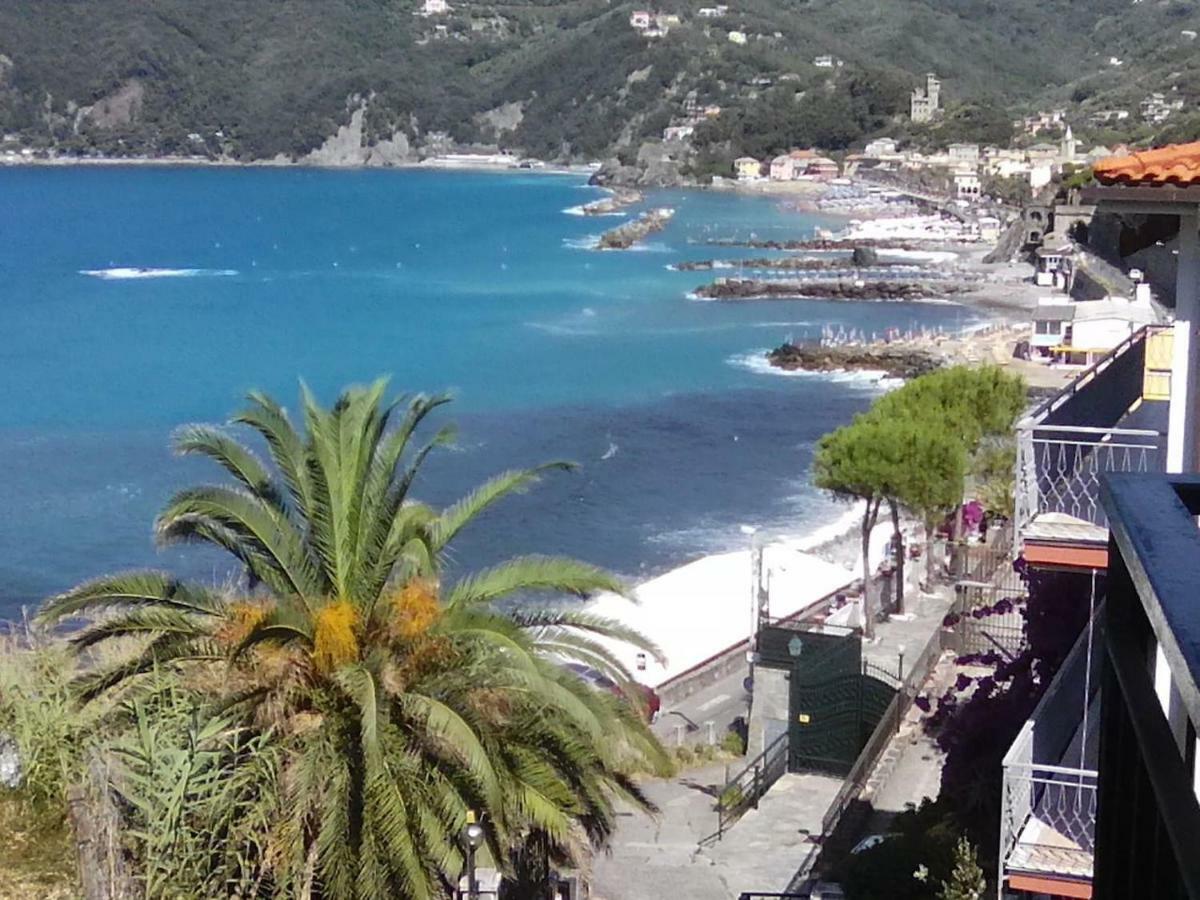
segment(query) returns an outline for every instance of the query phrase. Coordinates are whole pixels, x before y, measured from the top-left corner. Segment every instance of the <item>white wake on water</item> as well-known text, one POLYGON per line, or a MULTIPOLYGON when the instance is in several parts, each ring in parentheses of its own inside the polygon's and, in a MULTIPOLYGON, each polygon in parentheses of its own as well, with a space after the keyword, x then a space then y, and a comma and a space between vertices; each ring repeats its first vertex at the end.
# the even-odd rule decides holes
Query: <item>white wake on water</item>
POLYGON ((104 280, 123 280, 165 278, 220 277, 236 276, 240 274, 238 270, 230 269, 170 268, 140 267, 113 267, 103 269, 79 270, 79 274, 104 280))

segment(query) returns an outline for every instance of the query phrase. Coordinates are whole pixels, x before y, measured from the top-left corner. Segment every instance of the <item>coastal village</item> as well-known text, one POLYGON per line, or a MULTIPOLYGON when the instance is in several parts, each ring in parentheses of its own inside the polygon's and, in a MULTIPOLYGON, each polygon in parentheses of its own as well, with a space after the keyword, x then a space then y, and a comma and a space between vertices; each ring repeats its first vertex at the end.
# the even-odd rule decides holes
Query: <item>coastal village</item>
MULTIPOLYGON (((671 302, 715 319, 732 311, 875 303, 962 309, 960 324, 763 323, 772 345, 738 362, 755 374, 850 380, 864 392, 859 411, 815 441, 807 479, 841 514, 805 535, 745 522, 736 544, 627 583, 585 560, 527 555, 465 575, 454 537, 493 506, 568 464, 502 471, 442 508, 416 497, 425 458, 451 446, 448 427, 419 444, 416 431, 448 398, 418 394, 391 399, 386 381, 346 389, 327 407, 305 385, 297 414, 256 389, 228 427, 185 425, 171 436, 173 451, 218 465, 224 483, 181 489, 153 522, 159 541, 201 543, 234 565, 224 584, 190 583, 162 570, 101 574, 56 594, 0 634, 0 827, 18 839, 0 850, 1 897, 106 900, 184 896, 510 900, 1116 900, 1200 897, 1200 607, 1200 488, 1200 140, 1144 147, 1076 139, 1132 123, 1162 127, 1187 109, 1167 85, 1124 107, 1039 109, 1011 119, 1011 141, 931 141, 917 129, 944 122, 954 80, 928 71, 912 89, 904 119, 839 149, 799 146, 720 158, 720 172, 697 175, 701 136, 733 110, 686 93, 650 140, 606 160, 542 159, 485 140, 384 148, 367 136, 372 97, 353 95, 349 120, 316 149, 258 164, 572 174, 589 199, 552 215, 599 232, 561 249, 592 268, 656 250, 656 274, 679 288, 671 302), (689 197, 663 190, 700 189, 775 204, 785 224, 766 234, 718 221, 669 244, 689 197)), ((785 36, 747 27, 735 5, 619 10, 619 25, 656 48, 691 28, 722 47, 769 48, 785 36)), ((508 27, 504 17, 445 0, 422 0, 410 10, 419 47, 443 47, 508 27)), ((75 156, 0 135, 0 167, 113 165, 130 160, 75 156)), ((76 274, 109 284, 203 271, 109 266, 76 274)), ((232 166, 220 151, 139 162, 232 166)), ((810 66, 833 77, 848 65, 826 46, 810 66)), ((545 512, 532 505, 502 523, 519 530, 545 512)), ((660 425, 670 440, 692 440, 680 420, 660 425)), ((371 284, 406 276, 402 262, 389 263, 371 284)), ((716 480, 720 470, 666 476, 716 480)), ((748 93, 779 86, 761 75, 748 93)))

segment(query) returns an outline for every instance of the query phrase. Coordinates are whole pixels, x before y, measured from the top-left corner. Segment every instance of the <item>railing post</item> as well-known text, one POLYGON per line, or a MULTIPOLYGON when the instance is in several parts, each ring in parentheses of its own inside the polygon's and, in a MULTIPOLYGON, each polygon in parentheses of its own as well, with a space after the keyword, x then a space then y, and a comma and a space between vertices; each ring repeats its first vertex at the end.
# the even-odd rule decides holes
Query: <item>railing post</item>
POLYGON ((759 804, 760 788, 760 767, 756 764, 753 770, 752 792, 753 800, 753 808, 757 809, 759 804))

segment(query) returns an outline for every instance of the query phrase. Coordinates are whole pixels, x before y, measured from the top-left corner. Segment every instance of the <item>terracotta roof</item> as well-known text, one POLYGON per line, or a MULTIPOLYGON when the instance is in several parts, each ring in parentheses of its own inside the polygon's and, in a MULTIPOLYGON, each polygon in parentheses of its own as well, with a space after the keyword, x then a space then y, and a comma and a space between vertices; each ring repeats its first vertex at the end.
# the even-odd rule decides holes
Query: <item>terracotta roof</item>
POLYGON ((1118 184, 1139 185, 1171 184, 1187 186, 1200 185, 1200 141, 1184 144, 1170 145, 1125 156, 1111 157, 1097 161, 1093 168, 1094 175, 1101 184, 1110 185, 1118 184))

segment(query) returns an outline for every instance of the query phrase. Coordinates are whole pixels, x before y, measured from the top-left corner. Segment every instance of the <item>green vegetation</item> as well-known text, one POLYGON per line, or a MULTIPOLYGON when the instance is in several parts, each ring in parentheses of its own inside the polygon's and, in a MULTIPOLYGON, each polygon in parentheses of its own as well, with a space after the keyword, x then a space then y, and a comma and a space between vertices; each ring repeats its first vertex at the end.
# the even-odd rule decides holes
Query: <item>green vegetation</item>
POLYGON ((955 864, 948 880, 943 882, 939 900, 982 900, 986 889, 985 877, 976 859, 975 850, 964 835, 958 839, 955 850, 955 864))
MULTIPOLYGON (((366 142, 402 133, 417 146, 437 147, 441 138, 500 146, 549 158, 595 157, 633 148, 683 114, 687 97, 728 110, 700 135, 695 171, 716 172, 731 152, 769 153, 811 143, 834 152, 884 129, 919 144, 966 140, 999 141, 1009 136, 1013 111, 1079 102, 1085 111, 1118 106, 1134 110, 1125 136, 1150 138, 1156 129, 1137 120, 1136 105, 1151 90, 1165 91, 1191 108, 1200 94, 1200 62, 1181 30, 1198 28, 1193 0, 1167 0, 1130 13, 1126 0, 993 3, 989 0, 742 0, 721 20, 698 20, 694 7, 672 0, 658 5, 684 20, 661 39, 642 38, 627 23, 633 2, 613 6, 600 0, 542 0, 520 4, 462 1, 443 16, 417 16, 418 0, 110 0, 0 1, 0 133, 16 134, 22 143, 79 153, 228 155, 240 159, 301 156, 319 145, 364 101, 366 142), (946 118, 922 128, 907 123, 907 95, 927 70, 944 77, 946 118), (520 115, 502 124, 481 115, 509 103, 520 104, 520 115), (811 60, 828 53, 845 66, 819 70, 811 60), (726 40, 735 28, 750 36, 744 47, 726 40), (1120 69, 1107 64, 1110 54, 1123 60, 1120 69)), ((1191 135, 1196 124, 1182 115, 1161 128, 1191 135)))
MULTIPOLYGON (((930 542, 935 526, 956 508, 963 498, 963 484, 969 460, 977 454, 986 437, 1007 435, 1023 405, 1025 392, 1022 381, 995 367, 970 368, 959 366, 924 375, 876 401, 868 412, 821 438, 813 462, 813 483, 843 499, 865 503, 860 531, 864 593, 864 632, 870 638, 874 629, 874 605, 868 588, 871 575, 868 555, 870 536, 885 501, 891 507, 894 524, 900 507, 920 516, 930 542)), ((932 567, 932 554, 927 547, 926 564, 932 567)))
MULTIPOLYGON (((670 759, 647 728, 635 689, 620 697, 593 689, 560 664, 566 659, 584 663, 629 688, 633 679, 600 638, 657 649, 617 623, 566 606, 498 611, 496 602, 516 594, 582 595, 623 588, 611 575, 580 562, 527 556, 445 584, 441 567, 455 537, 489 507, 562 465, 503 473, 443 510, 434 509, 409 494, 423 461, 451 440, 447 427, 418 442, 424 424, 446 399, 420 396, 387 401, 385 382, 347 391, 327 410, 305 391, 300 431, 276 402, 257 393, 233 422, 263 439, 270 465, 224 428, 188 427, 176 434, 175 450, 217 462, 233 484, 187 488, 171 499, 154 524, 161 543, 200 542, 221 549, 245 569, 241 581, 215 590, 150 571, 99 578, 48 601, 39 618, 45 625, 84 617, 90 624, 70 637, 73 654, 61 671, 78 671, 68 694, 63 678, 47 702, 5 682, 0 698, 0 730, 11 729, 29 763, 20 798, 61 822, 66 793, 91 770, 84 758, 104 762, 88 822, 114 807, 132 872, 146 896, 443 897, 464 868, 460 835, 470 811, 480 816, 487 841, 483 853, 512 880, 541 877, 549 865, 577 864, 615 828, 615 799, 652 809, 629 776, 635 771, 670 772, 670 759)), ((100 878, 106 866, 82 866, 100 878)))

